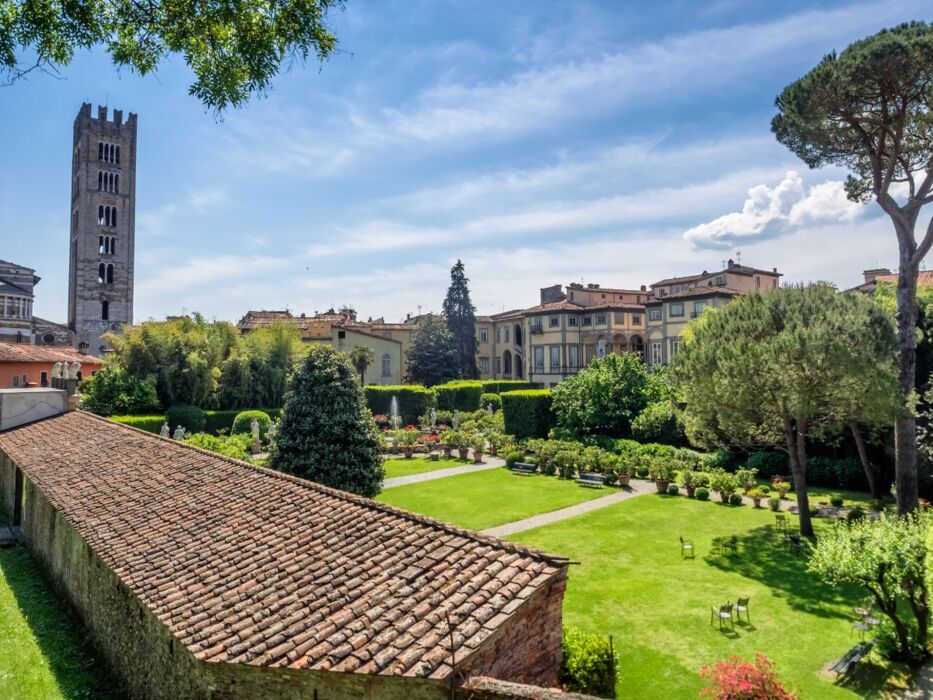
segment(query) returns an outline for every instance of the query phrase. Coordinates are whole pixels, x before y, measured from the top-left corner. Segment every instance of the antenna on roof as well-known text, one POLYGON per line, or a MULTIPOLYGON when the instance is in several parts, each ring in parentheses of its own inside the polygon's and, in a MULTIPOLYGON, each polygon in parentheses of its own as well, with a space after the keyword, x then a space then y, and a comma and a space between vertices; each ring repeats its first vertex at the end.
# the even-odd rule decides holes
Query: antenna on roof
POLYGON ((741 265, 741 254, 742 256, 741 250, 737 250, 736 252, 737 262, 740 267, 741 265))

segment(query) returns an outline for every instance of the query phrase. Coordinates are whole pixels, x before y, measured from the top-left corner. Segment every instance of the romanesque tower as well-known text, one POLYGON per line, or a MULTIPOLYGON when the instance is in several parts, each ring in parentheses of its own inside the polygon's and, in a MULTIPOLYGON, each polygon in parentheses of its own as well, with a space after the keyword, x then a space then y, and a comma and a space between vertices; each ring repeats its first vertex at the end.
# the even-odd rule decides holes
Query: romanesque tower
POLYGON ((114 110, 112 121, 108 119, 107 107, 98 107, 97 118, 92 117, 90 104, 84 103, 74 121, 69 274, 69 326, 74 331, 76 345, 96 355, 107 348, 101 337, 104 333, 118 330, 124 324, 131 324, 133 319, 136 148, 137 116, 131 112, 124 123, 121 110, 114 110))

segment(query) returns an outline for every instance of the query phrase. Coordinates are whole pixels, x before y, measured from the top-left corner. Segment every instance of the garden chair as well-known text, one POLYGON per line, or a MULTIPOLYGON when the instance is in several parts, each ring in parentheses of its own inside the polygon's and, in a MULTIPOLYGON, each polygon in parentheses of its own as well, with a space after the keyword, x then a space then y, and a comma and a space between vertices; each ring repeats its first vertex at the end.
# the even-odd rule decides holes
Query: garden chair
POLYGON ((864 641, 865 634, 871 631, 872 627, 870 624, 863 619, 853 622, 853 631, 857 631, 859 634, 860 641, 864 641))
POLYGON ((873 611, 873 607, 875 602, 874 598, 869 597, 864 600, 860 606, 854 608, 854 612, 858 615, 863 618, 869 617, 873 611))
POLYGON ((749 603, 750 597, 739 597, 734 607, 736 613, 736 617, 740 620, 743 613, 746 615, 746 620, 750 625, 749 603))
POLYGON ((694 544, 692 540, 686 540, 680 535, 681 557, 684 558, 688 556, 691 558, 695 558, 694 544))
POLYGON ((775 514, 775 524, 777 529, 782 532, 786 531, 787 527, 787 520, 786 515, 782 514, 775 514))
POLYGON ((730 538, 721 540, 720 543, 720 547, 721 553, 725 553, 726 550, 731 549, 733 553, 737 554, 737 544, 738 540, 737 535, 733 534, 730 538))
POLYGON ((718 619, 720 628, 722 630, 727 620, 734 631, 734 623, 732 615, 733 607, 733 603, 728 603, 719 607, 711 606, 711 619, 710 623, 712 627, 714 619, 718 619))

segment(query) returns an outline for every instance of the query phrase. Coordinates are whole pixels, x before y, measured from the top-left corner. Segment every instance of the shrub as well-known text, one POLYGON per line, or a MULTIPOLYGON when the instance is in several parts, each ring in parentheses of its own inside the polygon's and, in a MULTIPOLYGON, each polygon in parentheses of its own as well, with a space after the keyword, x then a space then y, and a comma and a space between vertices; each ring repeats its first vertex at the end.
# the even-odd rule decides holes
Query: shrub
POLYGON ((507 391, 511 391, 531 389, 536 389, 541 387, 534 383, 521 380, 502 380, 500 381, 488 381, 482 382, 482 393, 489 393, 500 394, 507 391))
POLYGON ((397 399, 401 425, 416 424, 419 416, 429 414, 431 408, 434 404, 435 396, 432 390, 419 385, 379 386, 365 386, 365 400, 373 414, 384 414, 391 417, 391 402, 393 395, 397 399))
POLYGON ((554 423, 554 419, 551 409, 552 396, 549 390, 520 390, 507 392, 500 395, 502 403, 505 431, 519 439, 526 438, 545 438, 554 423))
POLYGON ((761 487, 757 487, 750 490, 748 494, 751 498, 755 500, 755 507, 760 507, 760 500, 766 497, 768 492, 761 487))
POLYGON ((483 393, 480 398, 480 402, 481 410, 486 410, 490 404, 495 412, 501 410, 501 399, 499 395, 494 393, 483 393))
POLYGON ((754 663, 735 656, 717 662, 712 666, 701 667, 700 675, 708 681, 708 687, 701 691, 701 695, 716 700, 796 700, 797 696, 782 685, 777 678, 773 662, 758 651, 754 663))
POLYGON ((781 507, 781 500, 778 496, 774 496, 769 498, 768 502, 770 510, 776 512, 780 511, 781 507))
POLYGON ((820 513, 819 507, 815 506, 810 506, 808 509, 809 515, 810 513, 811 518, 819 517, 820 513))
POLYGON ((768 480, 777 475, 786 474, 789 470, 789 459, 786 453, 767 451, 761 451, 750 454, 746 462, 746 466, 750 469, 756 469, 761 478, 768 480))
POLYGON ((517 463, 522 461, 524 457, 523 453, 519 451, 515 451, 509 453, 506 458, 506 467, 511 468, 517 463))
POLYGON ((709 490, 705 487, 698 487, 695 492, 695 498, 699 501, 708 501, 710 494, 709 490))
POLYGON ((641 465, 636 468, 636 473, 638 477, 643 479, 648 477, 650 473, 649 467, 645 465, 641 465))
POLYGON ((771 484, 773 488, 780 493, 788 491, 790 488, 790 483, 785 481, 777 481, 771 484))
POLYGON ((871 509, 878 512, 883 512, 885 508, 885 502, 881 499, 873 499, 870 504, 871 509))
POLYGON ((665 481, 666 480, 673 480, 675 473, 675 461, 669 458, 662 456, 656 456, 651 458, 649 464, 651 477, 657 480, 665 481))
POLYGON ((717 450, 703 455, 703 468, 709 470, 722 469, 728 471, 734 471, 737 466, 741 463, 740 456, 737 454, 728 450, 717 450))
POLYGON ((551 460, 547 464, 555 466, 560 478, 571 479, 576 475, 577 466, 580 461, 580 456, 575 452, 567 448, 556 453, 551 460))
POLYGON ((669 399, 648 404, 636 417, 631 423, 631 433, 635 439, 643 441, 654 441, 673 445, 686 443, 686 438, 683 428, 673 404, 669 399))
POLYGON ((95 375, 81 382, 80 387, 81 408, 99 415, 108 416, 116 414, 148 414, 161 408, 154 381, 150 379, 138 379, 121 368, 108 366, 103 368, 95 375))
POLYGON ((259 429, 260 438, 264 440, 272 422, 270 416, 265 412, 258 410, 241 411, 234 419, 231 429, 231 434, 246 434, 251 435, 251 427, 253 419, 257 421, 259 429))
POLYGON ((850 509, 846 515, 846 520, 850 522, 862 520, 865 516, 863 509, 859 505, 855 505, 850 509))
POLYGON ((735 475, 741 488, 753 488, 756 484, 755 478, 757 473, 756 469, 745 468, 736 470, 735 475))
POLYGON ((329 346, 313 346, 291 376, 276 439, 272 447, 269 462, 272 468, 336 488, 369 497, 379 493, 384 475, 376 427, 366 406, 356 371, 346 355, 329 346))
POLYGON ((868 490, 868 486, 864 471, 859 461, 852 458, 838 459, 816 456, 807 458, 807 484, 832 487, 854 490, 868 490))
POLYGON ((729 473, 722 469, 716 469, 710 473, 710 488, 719 493, 723 503, 729 503, 731 497, 739 487, 739 481, 736 475, 729 473))
POLYGON ((468 446, 467 438, 461 431, 447 430, 441 433, 439 437, 442 444, 453 449, 460 449, 468 446))
POLYGON ((615 698, 616 670, 618 662, 610 640, 602 635, 586 633, 573 628, 566 628, 563 637, 563 657, 559 673, 559 679, 565 690, 609 698, 615 698))
POLYGON ((831 505, 838 508, 844 506, 844 500, 841 496, 833 495, 830 500, 831 505))
POLYGON ((743 503, 743 499, 741 494, 737 493, 732 493, 729 497, 729 501, 730 505, 735 506, 741 506, 743 503))
POLYGON ((483 382, 474 380, 457 380, 433 386, 436 396, 436 404, 439 409, 452 411, 457 410, 464 412, 472 412, 477 410, 481 407, 480 400, 483 393, 483 382))
POLYGON ((679 487, 676 483, 672 483, 668 485, 667 493, 672 496, 676 496, 679 495, 679 487))
POLYGON ((249 450, 251 442, 250 436, 241 434, 226 436, 217 436, 204 433, 195 433, 183 439, 185 443, 189 444, 236 459, 249 460, 249 450))
POLYGON ((542 473, 548 476, 555 476, 558 471, 558 463, 552 460, 542 463, 540 470, 542 473))
POLYGON ((140 429, 151 433, 160 434, 162 426, 165 421, 165 416, 161 415, 143 415, 139 416, 133 415, 117 415, 109 417, 112 421, 140 429))
POLYGON ((179 425, 183 426, 187 433, 196 433, 203 432, 205 427, 205 415, 203 410, 194 406, 179 404, 169 408, 166 413, 166 420, 169 424, 171 430, 173 430, 179 425))

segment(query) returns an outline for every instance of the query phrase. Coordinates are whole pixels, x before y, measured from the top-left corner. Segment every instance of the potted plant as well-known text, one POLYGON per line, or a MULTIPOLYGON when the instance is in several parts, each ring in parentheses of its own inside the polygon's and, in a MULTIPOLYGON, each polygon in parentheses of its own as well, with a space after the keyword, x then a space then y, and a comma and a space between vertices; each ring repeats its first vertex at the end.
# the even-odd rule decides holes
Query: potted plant
POLYGON ((675 469, 673 461, 667 457, 659 455, 652 458, 649 472, 650 476, 654 479, 656 487, 658 493, 666 494, 675 474, 675 469))
POLYGON ((727 472, 723 469, 719 468, 711 472, 710 484, 712 489, 719 493, 721 500, 724 504, 728 504, 732 495, 736 492, 739 487, 739 481, 735 474, 727 472))
POLYGON ((630 485, 630 480, 635 476, 637 466, 635 460, 628 456, 623 455, 616 457, 619 471, 618 481, 621 486, 626 487, 630 485))
POLYGON ((451 430, 445 430, 440 435, 440 439, 445 458, 450 458, 451 456, 452 450, 458 447, 460 440, 460 436, 458 432, 451 430))
POLYGON ((709 476, 703 472, 699 472, 692 469, 686 469, 680 475, 681 481, 687 493, 687 498, 694 498, 696 493, 696 488, 707 487, 709 484, 709 476))
POLYGON ((786 494, 790 488, 790 484, 785 481, 778 481, 773 483, 772 484, 772 488, 777 491, 781 500, 785 500, 786 494))
POLYGON ((756 487, 747 492, 747 495, 752 498, 753 502, 755 508, 761 508, 761 501, 766 497, 768 492, 760 487, 756 487))
POLYGON ((758 469, 753 469, 743 468, 737 470, 735 474, 745 494, 748 495, 753 488, 757 485, 756 478, 758 469))
POLYGON ((418 443, 420 436, 420 430, 407 428, 395 432, 395 438, 404 454, 405 458, 409 459, 413 457, 415 447, 418 443))
POLYGON ((576 475, 576 467, 579 457, 576 453, 570 450, 560 450, 546 463, 555 467, 560 478, 571 479, 576 475))
POLYGON ((498 452, 502 449, 505 444, 507 439, 506 436, 498 432, 492 432, 487 435, 488 451, 491 456, 497 456, 498 452))
POLYGON ((486 440, 482 434, 477 433, 471 436, 470 441, 470 445, 473 449, 473 457, 474 463, 481 463, 486 440))

